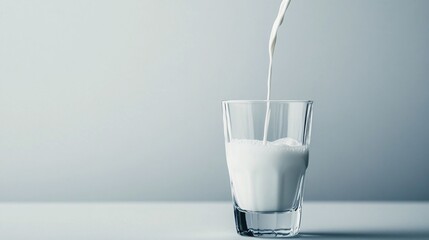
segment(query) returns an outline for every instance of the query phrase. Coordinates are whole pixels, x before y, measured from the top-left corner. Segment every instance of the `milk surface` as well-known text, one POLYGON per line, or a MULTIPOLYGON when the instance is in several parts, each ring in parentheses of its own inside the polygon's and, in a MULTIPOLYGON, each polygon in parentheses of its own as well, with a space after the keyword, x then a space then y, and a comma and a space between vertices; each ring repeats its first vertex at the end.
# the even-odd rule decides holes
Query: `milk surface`
POLYGON ((299 187, 303 180, 308 163, 308 147, 300 145, 297 141, 289 138, 284 138, 273 142, 266 142, 255 140, 233 140, 226 144, 227 163, 231 182, 234 193, 235 201, 241 209, 251 211, 286 211, 290 210, 297 205, 296 195, 298 194, 299 187))

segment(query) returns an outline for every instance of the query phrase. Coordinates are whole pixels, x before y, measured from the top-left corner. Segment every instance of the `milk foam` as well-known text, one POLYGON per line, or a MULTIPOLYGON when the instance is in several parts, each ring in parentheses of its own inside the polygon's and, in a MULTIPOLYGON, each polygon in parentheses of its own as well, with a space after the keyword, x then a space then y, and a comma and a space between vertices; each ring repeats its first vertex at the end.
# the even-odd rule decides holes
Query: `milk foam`
POLYGON ((308 163, 308 147, 300 145, 298 141, 288 138, 284 138, 273 142, 266 142, 255 140, 233 140, 226 144, 226 150, 228 169, 236 203, 241 209, 251 211, 287 211, 292 209, 298 205, 297 195, 299 194, 300 184, 303 184, 303 180, 308 163))

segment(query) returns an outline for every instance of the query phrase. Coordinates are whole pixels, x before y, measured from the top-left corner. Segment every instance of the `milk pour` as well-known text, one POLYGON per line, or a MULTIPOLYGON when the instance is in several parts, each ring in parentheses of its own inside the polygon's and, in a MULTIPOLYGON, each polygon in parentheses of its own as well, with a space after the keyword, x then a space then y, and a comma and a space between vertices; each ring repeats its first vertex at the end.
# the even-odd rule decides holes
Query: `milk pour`
POLYGON ((271 110, 270 109, 271 86, 272 70, 272 64, 274 51, 276 43, 277 36, 278 30, 283 21, 285 13, 291 1, 292 0, 283 0, 280 5, 278 14, 273 24, 270 36, 269 45, 269 67, 268 71, 267 92, 267 102, 266 113, 265 117, 264 130, 263 143, 266 144, 269 124, 270 114, 271 110))

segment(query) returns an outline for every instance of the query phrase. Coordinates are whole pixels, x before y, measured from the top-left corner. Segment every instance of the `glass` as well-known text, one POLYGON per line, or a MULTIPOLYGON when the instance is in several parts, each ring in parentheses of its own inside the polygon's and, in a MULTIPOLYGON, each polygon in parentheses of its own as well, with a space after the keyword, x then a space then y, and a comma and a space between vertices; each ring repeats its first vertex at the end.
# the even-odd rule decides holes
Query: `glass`
POLYGON ((303 195, 303 190, 305 174, 308 164, 312 117, 312 101, 258 100, 251 101, 237 100, 235 101, 222 101, 226 155, 231 187, 236 227, 238 234, 247 236, 270 237, 285 237, 297 235, 300 227, 303 195))

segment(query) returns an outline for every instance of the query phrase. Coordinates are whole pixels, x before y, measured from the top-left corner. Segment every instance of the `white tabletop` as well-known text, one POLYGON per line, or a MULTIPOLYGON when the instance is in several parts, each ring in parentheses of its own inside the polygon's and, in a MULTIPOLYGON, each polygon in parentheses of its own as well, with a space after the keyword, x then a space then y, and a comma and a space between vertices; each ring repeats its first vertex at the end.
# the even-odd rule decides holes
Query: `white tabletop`
MULTIPOLYGON (((252 239, 238 236, 235 231, 232 206, 230 202, 163 202, 159 203, 147 202, 101 203, 0 203, 0 239, 53 239, 57 240, 78 239, 89 239, 93 240, 102 239, 202 239, 252 239)), ((397 203, 385 202, 304 202, 301 234, 297 237, 312 239, 402 239, 429 238, 429 202, 401 202, 397 203)))

